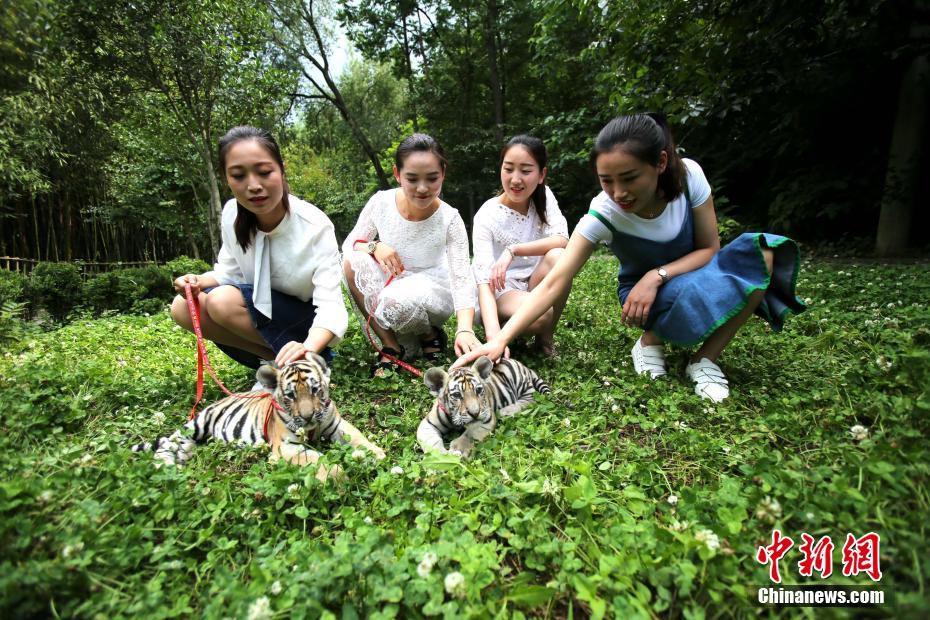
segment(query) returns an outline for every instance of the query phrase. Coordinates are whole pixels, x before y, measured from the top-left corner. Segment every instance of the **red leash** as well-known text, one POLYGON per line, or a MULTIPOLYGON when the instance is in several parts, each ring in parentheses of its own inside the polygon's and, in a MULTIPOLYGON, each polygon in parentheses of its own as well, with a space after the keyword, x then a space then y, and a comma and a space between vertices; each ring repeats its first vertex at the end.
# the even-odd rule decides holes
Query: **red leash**
MULTIPOLYGON (((380 348, 377 345, 371 334, 370 325, 372 318, 372 314, 368 312, 368 317, 365 326, 365 331, 369 341, 373 347, 378 353, 380 357, 385 357, 389 360, 417 377, 421 377, 422 373, 419 369, 403 361, 396 357, 386 353, 380 348)), ((386 288, 393 281, 395 276, 391 275, 382 288, 386 288)), ((360 242, 368 244, 368 240, 362 239, 356 239, 353 244, 360 242)), ((377 264, 377 260, 372 253, 369 255, 377 264)))
POLYGON ((185 295, 197 344, 197 379, 195 400, 188 419, 191 420, 195 417, 197 408, 203 396, 204 384, 204 367, 216 384, 228 395, 239 399, 270 398, 270 405, 263 424, 263 437, 267 442, 268 438, 267 428, 274 409, 287 413, 267 391, 260 394, 246 394, 232 393, 218 378, 209 361, 200 323, 199 299, 193 296, 190 283, 185 282, 185 295))

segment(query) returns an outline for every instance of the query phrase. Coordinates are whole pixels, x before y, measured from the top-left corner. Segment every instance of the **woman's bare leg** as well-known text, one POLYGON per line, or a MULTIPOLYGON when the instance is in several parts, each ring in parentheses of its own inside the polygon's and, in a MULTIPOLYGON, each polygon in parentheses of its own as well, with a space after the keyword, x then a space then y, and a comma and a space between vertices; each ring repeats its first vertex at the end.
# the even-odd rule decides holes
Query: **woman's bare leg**
MULTIPOLYGON (((537 334, 537 343, 546 355, 551 355, 554 351, 554 332, 568 299, 571 289, 571 285, 568 286, 563 294, 556 298, 550 310, 543 316, 548 318, 547 323, 536 332, 531 332, 537 334)), ((564 252, 564 248, 553 248, 545 255, 531 275, 529 282, 528 290, 532 291, 544 278, 551 270, 564 252)))
MULTIPOLYGON (((265 359, 272 359, 274 354, 252 324, 250 315, 239 290, 231 286, 221 286, 205 294, 201 293, 199 297, 201 312, 200 323, 203 334, 206 339, 219 343, 248 351, 265 359)), ((185 298, 178 295, 172 303, 171 314, 176 323, 188 331, 193 331, 191 319, 185 298)))

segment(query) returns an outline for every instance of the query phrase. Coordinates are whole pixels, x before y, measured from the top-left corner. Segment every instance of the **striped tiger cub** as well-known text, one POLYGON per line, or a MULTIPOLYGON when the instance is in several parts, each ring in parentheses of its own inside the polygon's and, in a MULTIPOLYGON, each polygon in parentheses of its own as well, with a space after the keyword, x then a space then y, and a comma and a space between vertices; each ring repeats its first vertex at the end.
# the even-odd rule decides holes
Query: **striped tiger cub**
MULTIPOLYGON (((269 390, 284 411, 274 408, 269 398, 239 398, 229 396, 201 410, 184 427, 193 433, 189 439, 179 430, 169 436, 132 446, 133 452, 154 451, 155 458, 162 463, 181 466, 190 459, 195 444, 207 442, 211 437, 227 442, 237 442, 254 445, 270 445, 270 461, 285 460, 290 463, 302 465, 316 463, 322 455, 306 446, 306 442, 341 441, 370 450, 379 460, 385 457, 384 451, 365 438, 360 431, 342 417, 329 396, 330 370, 322 357, 309 353, 309 359, 294 361, 279 369, 263 364, 256 373, 257 380, 269 390)), ((327 468, 320 466, 316 477, 321 480, 338 473, 338 467, 327 468)), ((249 394, 260 395, 265 390, 256 390, 249 394)))
POLYGON ((436 399, 431 410, 421 422, 417 431, 417 439, 424 452, 433 451, 453 453, 468 458, 475 444, 488 436, 495 429, 497 416, 512 416, 532 402, 534 392, 549 393, 551 389, 535 372, 516 360, 502 359, 496 366, 489 358, 482 356, 470 367, 455 368, 449 373, 438 367, 430 368, 424 375, 424 382, 436 399), (444 446, 443 435, 463 430, 459 437, 451 441, 448 451, 444 446))

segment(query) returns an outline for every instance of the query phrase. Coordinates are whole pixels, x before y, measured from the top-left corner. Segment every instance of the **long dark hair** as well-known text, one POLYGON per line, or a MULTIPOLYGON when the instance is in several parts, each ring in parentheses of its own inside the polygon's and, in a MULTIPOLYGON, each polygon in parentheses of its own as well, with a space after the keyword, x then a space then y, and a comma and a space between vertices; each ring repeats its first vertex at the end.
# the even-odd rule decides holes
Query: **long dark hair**
MULTIPOLYGON (((283 193, 281 201, 286 213, 289 211, 289 188, 284 174, 285 168, 279 145, 270 132, 264 129, 250 126, 239 126, 231 128, 219 141, 218 146, 219 162, 225 176, 227 155, 233 145, 243 140, 254 140, 270 153, 272 157, 280 167, 283 181, 283 193)), ((257 217, 237 202, 237 214, 234 227, 237 242, 244 252, 248 250, 254 238, 258 225, 257 217)))
MULTIPOLYGON (((548 161, 548 156, 546 148, 541 139, 525 134, 521 134, 513 137, 505 144, 501 151, 499 165, 503 165, 504 158, 507 152, 514 146, 521 146, 527 150, 536 162, 541 172, 547 167, 548 161)), ((543 224, 547 224, 546 215, 546 189, 545 182, 543 179, 536 187, 531 197, 539 218, 543 224)))
POLYGON ((413 153, 419 151, 433 153, 439 159, 441 170, 446 171, 447 161, 443 148, 435 138, 423 133, 414 133, 403 140, 399 145, 395 153, 395 164, 398 170, 403 169, 403 164, 407 157, 413 153))
POLYGON ((666 201, 672 201, 680 195, 685 182, 686 169, 676 149, 669 126, 661 114, 649 113, 617 117, 607 123, 597 136, 590 158, 591 166, 595 166, 598 155, 609 152, 618 148, 642 161, 654 166, 659 164, 662 150, 667 153, 667 164, 665 170, 658 176, 658 187, 666 201))

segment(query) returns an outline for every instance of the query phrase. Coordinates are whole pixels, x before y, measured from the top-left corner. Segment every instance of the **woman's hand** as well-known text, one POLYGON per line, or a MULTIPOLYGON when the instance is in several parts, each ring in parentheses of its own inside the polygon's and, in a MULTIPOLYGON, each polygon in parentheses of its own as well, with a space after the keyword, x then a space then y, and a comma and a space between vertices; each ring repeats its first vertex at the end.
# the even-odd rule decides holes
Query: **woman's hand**
POLYGON ((644 327, 662 281, 655 270, 651 270, 641 278, 629 293, 623 307, 621 318, 622 322, 629 326, 644 327))
POLYGON ((495 263, 492 265, 490 278, 489 282, 493 291, 503 290, 506 283, 506 274, 508 269, 514 258, 511 250, 505 249, 495 263))
POLYGON ((454 345, 454 349, 457 355, 462 355, 482 345, 475 334, 471 331, 461 331, 456 334, 454 345))
POLYGON ((394 248, 383 243, 379 242, 376 246, 373 256, 377 261, 386 275, 390 276, 394 276, 398 275, 404 271, 404 267, 400 257, 394 248))
MULTIPOLYGON (((485 333, 487 342, 491 342, 497 335, 500 331, 499 327, 495 328, 491 328, 485 327, 485 333)), ((505 346, 502 356, 505 359, 510 359, 510 355, 509 346, 505 346)))
POLYGON ((307 353, 312 352, 304 344, 296 341, 290 341, 282 347, 275 358, 274 362, 277 367, 282 367, 286 364, 294 361, 301 360, 306 358, 307 353))
POLYGON ((463 353, 450 367, 450 369, 462 366, 477 359, 482 356, 486 356, 496 363, 500 360, 507 348, 506 344, 496 340, 492 340, 485 344, 476 347, 467 352, 463 353))
POLYGON ((187 274, 177 278, 173 284, 175 289, 179 294, 184 295, 185 293, 185 284, 190 284, 192 293, 192 295, 196 297, 200 292, 200 287, 199 276, 195 274, 187 274))

